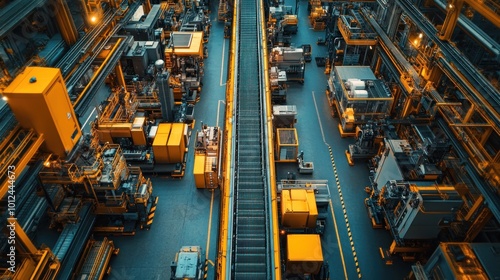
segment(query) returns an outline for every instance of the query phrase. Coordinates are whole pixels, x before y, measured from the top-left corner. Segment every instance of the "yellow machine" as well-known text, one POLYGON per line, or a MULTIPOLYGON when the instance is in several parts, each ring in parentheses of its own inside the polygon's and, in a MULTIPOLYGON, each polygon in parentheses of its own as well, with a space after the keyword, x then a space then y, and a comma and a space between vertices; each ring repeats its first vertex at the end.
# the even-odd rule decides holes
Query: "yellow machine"
POLYGON ((112 255, 115 255, 119 253, 119 249, 115 248, 114 242, 105 237, 102 241, 90 240, 88 241, 78 265, 75 270, 76 271, 74 279, 103 279, 109 272, 109 270, 101 269, 103 267, 108 267, 112 255))
POLYGON ((149 135, 154 139, 152 143, 154 159, 155 163, 162 164, 179 163, 184 161, 185 154, 187 150, 188 136, 188 126, 183 123, 161 123, 157 126, 156 133, 149 135))
POLYGON ((283 227, 298 228, 312 228, 316 226, 316 222, 318 215, 314 190, 310 189, 289 189, 281 191, 281 223, 283 227))
POLYGON ((197 132, 194 159, 194 166, 193 173, 195 180, 195 186, 198 188, 216 188, 219 186, 220 156, 220 148, 221 132, 219 127, 213 127, 203 126, 201 130, 197 132))
POLYGON ((196 102, 199 96, 198 95, 201 90, 201 79, 203 75, 203 61, 206 51, 204 47, 204 32, 172 32, 170 38, 169 42, 165 49, 165 66, 171 73, 169 84, 173 88, 174 98, 177 102, 181 101, 183 94, 187 94, 187 102, 196 102))
MULTIPOLYGON (((285 275, 289 274, 292 275, 317 275, 321 273, 325 266, 323 262, 324 261, 321 244, 320 236, 317 234, 288 234, 286 243, 287 247, 286 264, 285 262, 286 268, 285 275)), ((320 276, 320 279, 325 279, 320 276)))
POLYGON ((55 68, 33 67, 27 67, 5 90, 3 94, 17 119, 23 128, 34 129, 39 135, 43 135, 45 139, 44 147, 45 151, 64 157, 70 152, 81 137, 81 131, 67 92, 65 84, 59 69, 55 68))
POLYGON ((280 210, 280 233, 283 244, 286 244, 285 265, 284 272, 285 276, 294 276, 299 275, 313 279, 329 279, 329 267, 327 262, 324 262, 322 251, 320 236, 323 234, 328 214, 329 202, 329 194, 327 181, 323 180, 313 180, 309 181, 293 180, 282 180, 277 186, 277 192, 281 195, 279 196, 280 210))
POLYGON ((102 218, 93 231, 130 234, 135 232, 136 226, 145 227, 151 225, 153 216, 149 216, 158 199, 152 196, 152 182, 144 177, 140 168, 128 166, 119 145, 113 144, 99 145, 94 137, 87 137, 80 147, 78 155, 68 161, 63 162, 55 156, 48 157, 44 164, 44 168, 39 175, 41 181, 45 186, 56 185, 64 186, 72 196, 64 195, 56 197, 53 202, 54 210, 49 213, 54 227, 58 227, 67 223, 75 222, 78 218, 78 210, 81 206, 83 198, 93 198, 95 208, 93 213, 102 218), (131 224, 128 228, 125 223, 131 224))
POLYGON ((314 30, 324 30, 326 26, 326 21, 327 13, 325 9, 322 9, 324 8, 320 6, 312 9, 310 13, 309 19, 311 24, 312 25, 314 30))

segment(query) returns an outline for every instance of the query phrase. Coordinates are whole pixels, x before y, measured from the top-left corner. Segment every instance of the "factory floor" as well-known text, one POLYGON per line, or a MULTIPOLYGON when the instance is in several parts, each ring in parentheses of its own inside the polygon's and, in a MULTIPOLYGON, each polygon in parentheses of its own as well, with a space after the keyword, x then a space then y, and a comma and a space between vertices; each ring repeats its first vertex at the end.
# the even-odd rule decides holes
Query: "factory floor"
MULTIPOLYGON (((381 279, 401 279, 410 272, 410 265, 395 257, 393 265, 389 266, 381 259, 379 248, 387 249, 392 241, 390 233, 382 229, 372 229, 364 203, 366 195, 364 188, 369 184, 367 163, 357 162, 354 167, 348 165, 344 152, 348 145, 355 141, 351 138, 341 138, 338 129, 338 119, 332 118, 325 94, 327 77, 324 73, 325 67, 317 67, 314 58, 326 56, 326 47, 316 45, 317 37, 324 37, 324 31, 313 31, 308 21, 307 2, 302 0, 299 4, 299 32, 291 38, 294 45, 311 44, 313 60, 306 65, 304 84, 292 83, 288 89, 287 104, 297 106, 297 128, 299 140, 299 150, 304 150, 304 161, 313 161, 315 169, 312 175, 298 174, 296 164, 276 163, 278 179, 285 179, 288 172, 296 172, 298 179, 309 179, 328 180, 331 197, 331 207, 322 241, 324 259, 329 262, 331 279, 381 279)), ((170 275, 170 262, 174 259, 176 251, 183 245, 201 245, 204 251, 208 247, 208 258, 209 262, 207 279, 214 279, 214 264, 216 260, 216 247, 218 231, 219 191, 197 190, 194 186, 192 173, 193 161, 193 142, 191 140, 185 177, 179 179, 153 177, 154 193, 160 198, 152 228, 148 231, 139 231, 134 237, 114 237, 113 240, 121 252, 111 260, 112 271, 109 279, 167 279, 170 275)), ((223 116, 227 58, 229 43, 228 39, 223 39, 223 23, 216 21, 216 7, 213 7, 211 15, 212 27, 208 46, 209 56, 205 61, 205 74, 200 101, 195 106, 195 130, 199 129, 202 122, 208 125, 223 125, 223 116)), ((289 3, 293 8, 296 3, 289 3)))
MULTIPOLYGON (((329 262, 331 279, 402 279, 411 271, 410 264, 402 262, 398 257, 394 257, 392 265, 387 266, 380 256, 379 248, 388 249, 392 242, 390 233, 383 229, 373 229, 364 204, 364 199, 368 196, 364 188, 369 185, 369 172, 367 163, 363 161, 357 161, 354 166, 349 166, 345 154, 348 145, 354 143, 354 138, 341 138, 338 128, 339 119, 331 117, 331 111, 325 94, 328 76, 324 74, 325 67, 316 67, 315 58, 328 56, 326 46, 319 46, 315 43, 319 37, 325 38, 325 31, 313 31, 308 19, 307 1, 300 1, 298 6, 299 28, 297 34, 292 36, 292 44, 299 47, 303 44, 312 44, 312 61, 306 64, 304 84, 294 83, 290 84, 287 93, 287 105, 297 105, 297 121, 296 126, 299 143, 299 150, 304 151, 304 161, 314 163, 314 171, 312 175, 302 174, 297 173, 297 164, 281 163, 276 163, 278 180, 286 178, 288 172, 295 172, 298 179, 328 180, 329 187, 333 209, 329 209, 329 214, 324 235, 322 237, 323 257, 329 262)), ((286 4, 295 8, 295 1, 288 0, 286 4)))
MULTIPOLYGON (((325 94, 327 77, 324 73, 325 68, 316 66, 314 58, 326 56, 326 46, 316 46, 317 37, 324 37, 324 31, 315 31, 310 28, 306 0, 299 3, 299 32, 292 37, 293 45, 311 44, 313 60, 306 65, 304 84, 291 84, 288 89, 287 104, 297 106, 297 128, 299 140, 299 150, 304 150, 304 160, 314 162, 314 173, 310 175, 297 174, 297 164, 276 163, 278 179, 286 178, 287 172, 296 172, 299 179, 328 180, 331 199, 331 205, 324 235, 322 236, 323 256, 329 262, 331 279, 402 279, 410 270, 410 265, 395 258, 393 266, 387 266, 380 256, 379 247, 387 249, 392 241, 389 232, 382 229, 373 230, 363 202, 367 195, 364 189, 369 183, 367 164, 357 161, 355 166, 348 166, 344 152, 353 139, 340 137, 338 129, 338 119, 332 118, 325 94)), ((114 236, 110 237, 121 252, 111 260, 111 271, 108 279, 118 280, 135 279, 168 279, 170 275, 170 265, 181 246, 194 245, 201 246, 209 261, 207 279, 214 279, 214 265, 216 261, 219 214, 220 191, 199 190, 195 188, 192 172, 193 164, 193 141, 191 138, 185 176, 179 179, 156 176, 151 177, 155 194, 159 199, 154 221, 150 230, 140 230, 133 236, 114 236)), ((200 101, 196 104, 194 116, 196 121, 193 132, 199 129, 202 122, 210 126, 223 125, 226 71, 229 41, 223 37, 224 24, 216 20, 217 14, 216 3, 212 3, 212 27, 208 46, 209 56, 205 61, 205 73, 200 101)), ((95 112, 87 112, 82 118, 82 122, 90 118, 95 112)), ((295 8, 295 3, 288 4, 295 8)))
MULTIPOLYGON (((112 259, 111 264, 112 270, 108 279, 118 280, 147 279, 170 279, 170 265, 179 249, 183 246, 201 246, 208 261, 208 270, 207 279, 214 279, 214 265, 216 261, 218 232, 219 226, 220 193, 218 189, 213 191, 196 189, 193 175, 194 149, 193 137, 190 139, 185 175, 181 178, 170 178, 159 175, 151 177, 153 185, 153 194, 159 198, 151 230, 138 231, 135 236, 112 237, 115 244, 120 249, 120 253, 112 259)), ((211 33, 208 44, 209 56, 204 61, 204 72, 203 85, 199 101, 195 106, 194 112, 195 124, 191 135, 200 129, 202 123, 211 126, 223 126, 224 121, 225 95, 225 87, 229 42, 223 35, 224 23, 217 21, 217 11, 215 6, 210 15, 212 23, 211 33)))

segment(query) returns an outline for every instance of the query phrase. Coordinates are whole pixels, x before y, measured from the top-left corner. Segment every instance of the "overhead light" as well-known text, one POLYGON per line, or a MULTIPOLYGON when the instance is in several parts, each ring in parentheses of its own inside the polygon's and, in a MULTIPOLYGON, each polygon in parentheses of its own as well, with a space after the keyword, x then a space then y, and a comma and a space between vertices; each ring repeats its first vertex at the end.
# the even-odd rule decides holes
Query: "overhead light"
POLYGON ((421 39, 423 37, 423 33, 419 33, 418 37, 421 39))
POLYGON ((97 17, 96 16, 92 16, 90 19, 90 20, 92 23, 96 23, 97 19, 97 17))
POLYGON ((4 97, 3 95, 2 100, 7 101, 8 99, 5 95, 4 97))

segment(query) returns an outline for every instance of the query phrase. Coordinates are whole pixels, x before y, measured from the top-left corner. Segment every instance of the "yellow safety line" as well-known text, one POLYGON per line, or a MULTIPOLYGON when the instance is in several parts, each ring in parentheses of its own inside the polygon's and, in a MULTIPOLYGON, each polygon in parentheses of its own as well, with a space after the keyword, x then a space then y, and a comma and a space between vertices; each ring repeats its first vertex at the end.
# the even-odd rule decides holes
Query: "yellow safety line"
POLYGON ((330 145, 328 145, 328 147, 331 159, 333 169, 336 182, 338 190, 340 200, 343 211, 345 221, 352 252, 354 261, 355 262, 356 270, 359 279, 363 278, 362 277, 361 271, 359 265, 357 255, 354 244, 352 234, 349 223, 346 209, 342 193, 338 174, 334 160, 333 153, 330 145))
POLYGON ((331 211, 332 217, 332 219, 334 223, 335 233, 336 231, 337 242, 339 246, 339 250, 341 258, 343 268, 345 279, 348 279, 345 261, 344 258, 342 247, 340 240, 340 238, 337 224, 335 218, 333 207, 333 204, 331 199, 329 199, 329 203, 331 211))
POLYGON ((212 188, 211 191, 211 199, 209 215, 208 226, 208 230, 206 248, 206 254, 205 259, 208 260, 209 250, 211 230, 212 214, 213 210, 214 192, 212 188))

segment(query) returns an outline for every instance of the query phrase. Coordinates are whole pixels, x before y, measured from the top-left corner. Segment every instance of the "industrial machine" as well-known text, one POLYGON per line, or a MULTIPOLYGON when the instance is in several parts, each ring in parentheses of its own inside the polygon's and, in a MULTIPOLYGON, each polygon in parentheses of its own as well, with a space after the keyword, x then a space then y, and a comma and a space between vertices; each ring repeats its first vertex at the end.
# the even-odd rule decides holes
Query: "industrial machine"
POLYGON ((170 264, 171 270, 171 280, 199 280, 204 279, 204 275, 202 254, 200 246, 184 246, 176 253, 175 260, 170 264))
POLYGON ((194 163, 193 172, 196 188, 204 188, 213 189, 218 187, 221 175, 221 140, 221 131, 219 127, 208 127, 202 123, 201 128, 196 135, 196 142, 194 154, 194 163))
MULTIPOLYGON (((321 4, 318 7, 316 3, 314 3, 314 4, 311 8, 309 18, 310 23, 314 30, 324 30, 326 26, 327 10, 321 6, 321 4)), ((319 1, 310 1, 315 2, 322 3, 319 1)))
POLYGON ((286 279, 295 279, 292 277, 306 277, 309 279, 329 279, 329 265, 323 258, 320 237, 324 232, 329 206, 329 194, 327 181, 321 180, 304 181, 298 180, 281 180, 277 185, 277 193, 279 197, 280 212, 279 212, 281 240, 283 250, 282 255, 284 262, 283 274, 286 279))
POLYGON ((269 77, 271 89, 271 98, 273 104, 286 104, 287 88, 287 86, 286 81, 287 83, 286 71, 282 70, 280 70, 276 67, 271 67, 269 74, 270 77, 269 77))
POLYGON ((297 110, 295 105, 273 105, 273 128, 275 136, 275 162, 296 162, 298 158, 298 148, 299 144, 297 132, 295 127, 297 110))
POLYGON ((300 46, 303 50, 304 54, 304 58, 305 62, 311 62, 312 58, 312 46, 309 44, 304 44, 300 46))
POLYGON ((327 97, 328 96, 330 105, 340 119, 339 130, 342 137, 352 136, 356 136, 356 126, 364 124, 371 120, 372 121, 383 119, 391 113, 392 105, 394 101, 394 97, 386 84, 382 81, 376 78, 372 71, 369 67, 359 66, 336 66, 330 74, 328 81, 327 97))
POLYGON ((109 269, 107 269, 112 255, 115 255, 119 253, 119 249, 115 248, 113 241, 109 240, 105 236, 102 241, 90 240, 88 242, 73 275, 73 279, 104 279, 105 276, 109 274, 109 269))
POLYGON ((170 74, 169 81, 169 85, 172 89, 174 94, 174 99, 178 102, 183 101, 183 97, 187 103, 195 103, 199 97, 201 91, 201 87, 204 68, 203 61, 206 50, 203 45, 204 31, 177 31, 171 33, 169 41, 165 49, 165 67, 170 74))
POLYGON ((392 262, 391 255, 398 254, 406 261, 414 261, 428 253, 441 230, 445 228, 455 220, 455 215, 462 206, 463 202, 459 194, 453 186, 445 186, 430 182, 416 181, 412 182, 392 180, 372 192, 365 202, 374 228, 385 228, 390 231, 394 239, 389 249, 381 252, 387 263, 392 262))
POLYGON ((376 125, 372 123, 368 123, 356 127, 356 131, 355 135, 356 140, 355 144, 349 144, 348 148, 345 152, 349 165, 354 165, 354 159, 369 159, 374 157, 378 154, 381 154, 381 150, 383 147, 384 132, 381 128, 376 125))
POLYGON ((314 170, 314 166, 313 162, 305 162, 304 159, 304 153, 305 152, 301 151, 297 158, 298 165, 298 169, 299 173, 304 174, 312 174, 314 170))
POLYGON ((292 14, 292 8, 289 6, 280 5, 278 6, 270 6, 269 11, 267 34, 269 42, 273 47, 286 47, 290 46, 291 40, 291 35, 296 34, 298 30, 298 19, 297 15, 292 14))
POLYGON ((275 47, 270 51, 270 55, 269 62, 271 67, 277 67, 279 71, 286 71, 286 76, 287 82, 298 82, 302 85, 304 81, 305 65, 303 50, 304 49, 292 47, 275 47))
POLYGON ((157 199, 152 194, 152 185, 149 179, 144 178, 140 168, 128 166, 119 145, 113 144, 100 145, 88 135, 76 149, 76 155, 63 161, 58 156, 49 156, 44 163, 44 167, 39 174, 42 184, 46 186, 55 185, 60 185, 65 191, 52 202, 54 209, 50 214, 52 221, 53 227, 59 228, 69 222, 76 222, 76 216, 86 199, 93 199, 95 208, 92 212, 99 217, 94 231, 133 234, 137 227, 147 227, 153 222, 149 216, 150 210, 157 203, 157 199))
POLYGON ((482 279, 494 279, 499 273, 498 263, 500 259, 498 252, 500 249, 500 243, 478 243, 448 242, 446 243, 441 243, 436 249, 425 264, 419 262, 412 266, 412 270, 406 279, 413 280, 444 279, 469 279, 473 278, 482 279))

